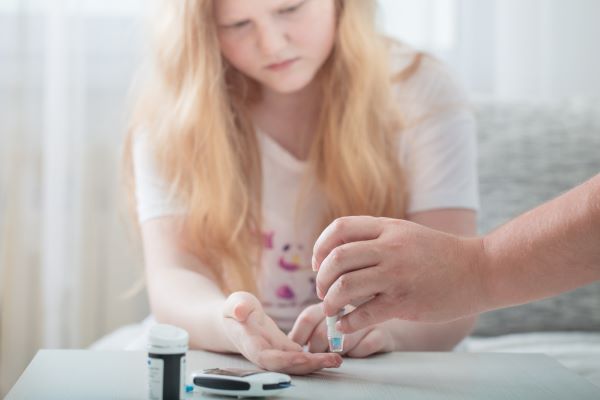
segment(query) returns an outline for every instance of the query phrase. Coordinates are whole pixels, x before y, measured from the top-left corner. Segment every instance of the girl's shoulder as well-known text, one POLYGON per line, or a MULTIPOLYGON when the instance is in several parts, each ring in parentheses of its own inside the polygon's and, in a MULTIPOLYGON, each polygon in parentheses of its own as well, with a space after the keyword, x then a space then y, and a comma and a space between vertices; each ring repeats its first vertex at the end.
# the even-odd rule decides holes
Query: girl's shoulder
POLYGON ((462 85, 454 74, 446 64, 431 55, 421 51, 405 43, 395 40, 389 39, 389 58, 392 87, 394 97, 404 111, 405 118, 412 119, 420 119, 433 113, 455 108, 468 106, 468 97, 462 85))

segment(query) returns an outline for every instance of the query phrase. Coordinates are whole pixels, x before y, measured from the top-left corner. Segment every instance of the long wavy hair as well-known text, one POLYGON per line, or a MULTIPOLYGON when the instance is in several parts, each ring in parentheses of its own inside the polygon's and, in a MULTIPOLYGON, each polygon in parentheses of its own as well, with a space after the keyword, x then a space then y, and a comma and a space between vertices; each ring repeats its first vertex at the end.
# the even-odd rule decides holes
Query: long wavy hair
MULTIPOLYGON (((221 289, 226 293, 238 290, 246 290, 256 293, 256 273, 262 249, 261 212, 262 171, 258 140, 248 112, 248 105, 261 98, 258 84, 229 67, 220 52, 213 7, 214 0, 163 0, 148 73, 139 87, 124 150, 124 168, 128 193, 132 199, 135 186, 132 153, 135 137, 143 132, 150 146, 157 170, 170 186, 170 193, 189 209, 181 225, 187 246, 218 278, 221 289)), ((318 126, 309 155, 309 174, 316 180, 326 202, 321 229, 337 217, 349 215, 369 215, 402 218, 405 210, 405 187, 396 145, 401 119, 392 97, 389 49, 390 42, 378 33, 375 24, 376 0, 336 0, 337 34, 332 52, 315 78, 320 80, 322 102, 318 126)))

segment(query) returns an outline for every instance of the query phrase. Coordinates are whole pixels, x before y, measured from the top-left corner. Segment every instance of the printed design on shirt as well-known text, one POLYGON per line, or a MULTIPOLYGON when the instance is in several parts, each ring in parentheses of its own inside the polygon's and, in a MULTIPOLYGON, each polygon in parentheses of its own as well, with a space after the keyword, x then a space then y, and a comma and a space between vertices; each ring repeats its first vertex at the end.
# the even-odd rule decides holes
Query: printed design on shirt
POLYGON ((286 271, 293 272, 303 268, 302 261, 301 253, 303 249, 303 245, 298 245, 294 246, 288 243, 286 243, 282 248, 282 253, 280 257, 278 263, 279 267, 286 271))
POLYGON ((284 273, 288 278, 282 276, 278 278, 279 282, 270 289, 277 299, 283 302, 277 306, 283 304, 288 305, 292 304, 296 305, 296 302, 303 298, 305 290, 310 287, 314 287, 314 280, 309 281, 302 285, 301 293, 297 293, 298 287, 296 286, 299 282, 295 284, 290 282, 290 279, 298 280, 292 276, 301 277, 295 274, 287 275, 287 273, 293 273, 303 270, 303 271, 310 270, 310 262, 307 257, 303 243, 295 243, 292 241, 283 241, 274 230, 262 232, 263 247, 268 254, 267 259, 273 267, 278 269, 284 273))
POLYGON ((296 297, 295 293, 292 288, 288 285, 282 285, 276 290, 276 294, 278 298, 289 300, 291 300, 295 298, 296 297))

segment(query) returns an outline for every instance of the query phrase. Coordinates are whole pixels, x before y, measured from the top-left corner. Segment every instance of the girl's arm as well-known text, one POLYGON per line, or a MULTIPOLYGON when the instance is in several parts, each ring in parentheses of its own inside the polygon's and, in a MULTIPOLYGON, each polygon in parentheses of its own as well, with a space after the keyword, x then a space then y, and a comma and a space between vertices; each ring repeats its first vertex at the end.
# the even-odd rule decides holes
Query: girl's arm
POLYGON ((221 352, 238 352, 225 334, 222 319, 222 311, 226 298, 217 285, 209 269, 202 265, 196 256, 185 250, 178 228, 179 217, 165 217, 146 221, 142 225, 142 233, 146 270, 146 277, 151 308, 158 321, 179 326, 187 330, 190 336, 190 347, 221 352))
POLYGON ((240 353, 260 368, 294 374, 307 374, 323 368, 339 367, 342 361, 338 354, 312 354, 302 352, 302 348, 288 338, 266 314, 257 298, 252 294, 245 292, 235 292, 228 296, 223 295, 211 271, 203 265, 196 256, 185 249, 183 238, 178 230, 179 220, 173 216, 145 221, 142 227, 149 297, 152 310, 159 321, 179 326, 187 330, 190 336, 190 347, 212 351, 240 353))

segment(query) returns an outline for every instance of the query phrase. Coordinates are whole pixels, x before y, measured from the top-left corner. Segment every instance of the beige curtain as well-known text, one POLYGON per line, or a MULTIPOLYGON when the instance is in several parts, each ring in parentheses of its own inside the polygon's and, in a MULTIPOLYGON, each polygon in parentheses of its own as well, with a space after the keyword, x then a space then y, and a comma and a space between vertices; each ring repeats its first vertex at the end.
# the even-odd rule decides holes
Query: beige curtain
POLYGON ((124 324, 141 320, 148 312, 144 291, 128 298, 124 295, 142 275, 140 252, 128 223, 119 181, 119 158, 127 115, 128 88, 140 57, 140 16, 144 1, 99 1, 23 0, 0 3, 0 397, 4 396, 39 348, 79 348, 87 346, 101 336, 124 324))

